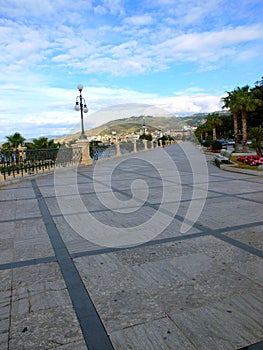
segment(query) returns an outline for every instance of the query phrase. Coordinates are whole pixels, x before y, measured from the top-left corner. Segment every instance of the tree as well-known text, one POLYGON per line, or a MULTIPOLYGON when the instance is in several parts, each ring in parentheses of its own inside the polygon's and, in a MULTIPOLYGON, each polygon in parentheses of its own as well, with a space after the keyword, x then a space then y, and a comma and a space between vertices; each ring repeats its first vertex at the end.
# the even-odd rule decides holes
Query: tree
POLYGON ((143 133, 145 134, 140 135, 139 139, 141 140, 145 140, 143 139, 150 141, 152 141, 152 135, 151 134, 147 134, 143 133))
POLYGON ((218 135, 220 135, 220 138, 234 139, 234 121, 232 113, 229 110, 228 114, 227 112, 221 115, 220 114, 220 119, 222 122, 222 124, 216 128, 217 134, 218 135))
POLYGON ((30 149, 42 149, 51 148, 55 148, 59 147, 59 144, 55 143, 53 139, 52 140, 48 140, 48 138, 44 137, 40 137, 37 139, 33 139, 33 142, 31 143, 27 143, 26 146, 30 149))
POLYGON ((206 121, 204 124, 198 126, 195 132, 196 137, 198 138, 201 143, 202 143, 206 140, 210 141, 212 138, 208 133, 211 129, 207 123, 206 121))
POLYGON ((218 113, 211 113, 213 114, 208 114, 207 122, 207 126, 211 128, 213 133, 213 140, 216 140, 217 138, 216 127, 220 125, 222 125, 222 121, 221 121, 218 113))
POLYGON ((18 132, 17 132, 12 135, 8 136, 6 136, 6 138, 8 141, 1 146, 5 149, 14 149, 19 147, 19 145, 22 145, 25 140, 25 138, 18 132))
POLYGON ((237 102, 241 110, 242 116, 242 144, 243 152, 247 152, 247 112, 250 111, 254 111, 256 108, 260 103, 260 102, 250 90, 249 86, 247 85, 243 87, 242 88, 238 87, 234 90, 236 94, 236 98, 237 102))
POLYGON ((254 99, 256 99, 257 103, 256 102, 257 105, 255 110, 249 113, 248 124, 248 128, 256 127, 260 126, 263 127, 263 76, 261 80, 261 81, 255 83, 255 87, 251 88, 251 92, 254 99))
POLYGON ((238 139, 238 112, 241 111, 242 119, 242 144, 243 152, 247 152, 247 113, 256 110, 257 106, 261 104, 261 100, 257 98, 256 93, 252 92, 248 85, 241 87, 243 88, 238 87, 231 92, 227 92, 229 95, 221 99, 224 103, 223 108, 229 108, 233 114, 234 118, 234 123, 235 151, 238 147, 237 137, 238 139))
POLYGON ((236 153, 238 150, 238 120, 239 104, 237 98, 237 91, 235 90, 231 92, 227 92, 228 95, 225 97, 221 98, 221 100, 224 104, 222 108, 229 108, 233 115, 234 125, 234 134, 235 144, 234 148, 236 153))
POLYGON ((262 157, 262 151, 263 133, 263 129, 260 127, 253 127, 255 128, 251 128, 248 135, 252 140, 252 147, 256 149, 257 154, 262 157))
POLYGON ((201 143, 203 143, 204 139, 205 139, 204 136, 205 128, 205 124, 201 124, 203 125, 199 125, 196 130, 195 132, 195 136, 198 138, 201 143))

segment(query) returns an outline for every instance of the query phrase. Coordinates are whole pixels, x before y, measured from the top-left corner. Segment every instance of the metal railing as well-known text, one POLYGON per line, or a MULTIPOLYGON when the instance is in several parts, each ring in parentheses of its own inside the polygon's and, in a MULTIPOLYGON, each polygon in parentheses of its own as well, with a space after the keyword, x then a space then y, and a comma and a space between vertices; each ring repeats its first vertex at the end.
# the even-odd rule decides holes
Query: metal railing
MULTIPOLYGON (((73 164, 77 164, 81 161, 82 153, 82 148, 74 145, 71 147, 64 147, 49 149, 28 149, 6 150, 0 150, 0 173, 4 180, 34 174, 43 173, 56 167, 67 166, 73 164)), ((137 142, 123 142, 118 144, 106 145, 90 145, 90 155, 93 161, 97 161, 135 152, 138 152, 158 146, 156 144, 148 141, 146 143, 139 139, 137 142)))
POLYGON ((115 155, 115 151, 111 145, 103 145, 99 146, 98 145, 94 146, 90 146, 90 155, 93 161, 96 161, 102 159, 107 158, 111 155, 109 154, 112 153, 113 157, 115 155), (110 151, 111 149, 111 152, 109 152, 110 151))
POLYGON ((3 176, 5 180, 9 178, 14 178, 27 175, 42 173, 58 166, 65 166, 79 162, 81 157, 81 147, 75 147, 73 148, 62 148, 46 149, 42 149, 14 150, 1 150, 0 155, 0 172, 3 176))
POLYGON ((145 143, 141 140, 137 140, 135 145, 134 146, 134 142, 121 142, 119 145, 115 143, 116 144, 108 145, 102 145, 90 146, 90 155, 93 160, 94 161, 106 159, 121 155, 132 153, 133 153, 135 149, 139 152, 148 149, 148 150, 154 148, 158 146, 156 142, 147 141, 146 145, 145 147, 145 143), (119 155, 118 152, 118 146, 119 148, 119 155))

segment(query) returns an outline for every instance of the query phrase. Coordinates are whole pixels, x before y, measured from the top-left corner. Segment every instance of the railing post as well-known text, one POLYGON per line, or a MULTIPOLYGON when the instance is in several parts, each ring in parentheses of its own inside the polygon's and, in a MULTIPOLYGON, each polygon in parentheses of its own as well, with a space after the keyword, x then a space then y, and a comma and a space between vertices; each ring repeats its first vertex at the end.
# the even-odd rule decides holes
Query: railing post
POLYGON ((144 139, 143 141, 144 145, 144 149, 147 150, 148 149, 147 144, 147 140, 144 139))
POLYGON ((133 152, 136 153, 137 151, 137 143, 136 139, 133 143, 133 152))
POLYGON ((20 160, 24 161, 26 157, 26 153, 27 147, 21 146, 20 145, 17 149, 19 153, 20 160))
POLYGON ((120 144, 117 140, 116 147, 116 154, 117 158, 119 156, 121 156, 120 148, 120 144))
POLYGON ((92 158, 90 156, 90 152, 89 141, 85 139, 79 139, 77 142, 78 146, 81 147, 81 157, 80 164, 87 165, 91 165, 93 162, 92 158))

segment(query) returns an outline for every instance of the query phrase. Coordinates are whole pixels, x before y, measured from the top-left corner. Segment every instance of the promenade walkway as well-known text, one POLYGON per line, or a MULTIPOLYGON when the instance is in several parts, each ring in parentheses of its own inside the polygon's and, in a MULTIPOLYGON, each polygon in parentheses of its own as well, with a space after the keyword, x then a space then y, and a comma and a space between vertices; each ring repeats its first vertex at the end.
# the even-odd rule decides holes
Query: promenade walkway
POLYGON ((203 159, 200 151, 185 143, 113 159, 89 167, 65 168, 54 174, 26 180, 0 188, 0 350, 36 349, 81 350, 129 350, 185 350, 259 349, 263 349, 263 177, 225 172, 210 164, 209 159, 203 159))

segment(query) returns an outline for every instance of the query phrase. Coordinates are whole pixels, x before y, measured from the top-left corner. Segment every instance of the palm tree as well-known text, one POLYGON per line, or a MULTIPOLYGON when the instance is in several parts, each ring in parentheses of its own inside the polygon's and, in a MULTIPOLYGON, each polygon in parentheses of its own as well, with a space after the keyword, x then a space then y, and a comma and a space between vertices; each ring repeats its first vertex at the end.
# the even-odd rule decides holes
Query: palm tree
POLYGON ((2 145, 3 148, 6 149, 15 149, 19 147, 19 145, 22 145, 25 140, 25 138, 18 132, 17 132, 12 135, 6 136, 7 142, 2 145))
POLYGON ((196 136, 201 142, 202 143, 204 139, 204 134, 203 136, 204 132, 204 124, 200 125, 199 125, 196 130, 195 133, 196 136))
POLYGON ((31 143, 27 143, 26 146, 30 149, 42 149, 51 148, 55 148, 59 147, 59 144, 56 144, 53 139, 49 141, 47 137, 40 137, 37 139, 33 139, 33 142, 31 143))
POLYGON ((259 127, 253 127, 255 128, 251 128, 249 132, 249 136, 252 140, 252 148, 253 146, 256 150, 257 154, 258 155, 262 157, 262 150, 263 132, 263 128, 259 127))
POLYGON ((203 124, 198 126, 195 132, 196 137, 201 141, 201 143, 207 139, 208 133, 210 130, 209 125, 208 127, 207 122, 206 122, 203 124))
POLYGON ((243 152, 247 152, 247 112, 255 110, 257 106, 261 103, 261 101, 255 97, 255 96, 251 91, 248 85, 247 85, 243 87, 242 88, 238 87, 234 90, 236 91, 237 102, 240 107, 242 115, 242 129, 243 141, 242 139, 243 152))
POLYGON ((207 122, 207 126, 211 128, 212 128, 213 136, 213 140, 216 140, 217 138, 216 127, 222 125, 222 122, 220 118, 218 113, 211 113, 213 114, 208 114, 207 122))
POLYGON ((234 145, 235 152, 238 152, 238 119, 239 105, 237 101, 237 91, 235 90, 231 92, 227 92, 228 95, 225 97, 221 98, 221 100, 224 104, 222 108, 229 108, 233 115, 234 125, 234 131, 235 147, 234 145))

